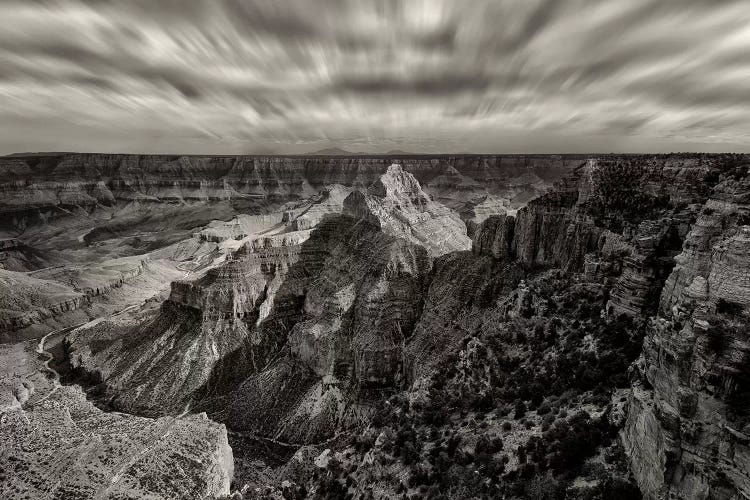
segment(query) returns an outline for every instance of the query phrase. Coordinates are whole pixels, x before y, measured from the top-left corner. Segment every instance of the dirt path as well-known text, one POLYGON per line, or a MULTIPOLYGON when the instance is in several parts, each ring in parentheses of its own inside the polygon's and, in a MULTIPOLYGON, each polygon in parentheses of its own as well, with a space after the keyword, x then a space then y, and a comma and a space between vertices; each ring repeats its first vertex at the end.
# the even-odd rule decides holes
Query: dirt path
POLYGON ((54 356, 50 352, 45 349, 45 345, 50 337, 61 334, 66 334, 78 328, 89 325, 93 325, 97 323, 124 313, 141 306, 141 304, 134 304, 112 314, 100 317, 93 320, 64 328, 50 332, 40 339, 36 349, 37 353, 47 358, 44 362, 44 369, 52 374, 52 379, 53 389, 40 399, 28 405, 32 407, 37 405, 49 398, 61 387, 60 380, 60 374, 49 364, 54 360, 54 356))

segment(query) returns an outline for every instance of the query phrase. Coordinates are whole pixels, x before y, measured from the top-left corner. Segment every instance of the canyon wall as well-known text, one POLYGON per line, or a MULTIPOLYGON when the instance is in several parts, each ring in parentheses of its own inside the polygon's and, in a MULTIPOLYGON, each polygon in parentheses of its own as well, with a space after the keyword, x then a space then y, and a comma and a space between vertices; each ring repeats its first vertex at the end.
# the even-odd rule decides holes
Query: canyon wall
POLYGON ((750 466, 750 378, 747 373, 750 359, 750 312, 750 183, 747 157, 739 156, 716 161, 680 162, 670 165, 593 161, 563 179, 553 191, 530 202, 515 216, 491 216, 474 229, 474 252, 509 261, 515 259, 528 268, 558 267, 609 287, 608 315, 650 319, 640 358, 634 364, 621 437, 637 482, 646 498, 747 498, 750 494, 747 472, 750 466))
POLYGON ((265 199, 283 200, 309 197, 327 185, 336 184, 348 187, 367 187, 375 181, 395 159, 437 198, 464 201, 477 195, 498 194, 508 199, 517 198, 522 203, 542 191, 567 171, 585 161, 585 156, 499 155, 373 157, 257 156, 157 156, 86 154, 63 154, 59 155, 14 156, 0 158, 0 212, 3 224, 10 228, 19 228, 60 214, 58 209, 77 207, 92 209, 97 206, 111 206, 119 202, 165 203, 232 200, 238 202, 265 199))
POLYGON ((628 416, 622 435, 634 472, 647 498, 746 498, 750 496, 750 376, 750 329, 750 225, 750 179, 723 176, 692 227, 661 294, 659 314, 652 322, 643 347, 643 352, 633 370, 633 386, 628 403, 628 416))
MULTIPOLYGON (((466 224, 437 198, 445 197, 447 182, 462 183, 465 192, 473 190, 468 174, 479 175, 476 163, 449 166, 421 185, 413 164, 391 165, 367 188, 350 189, 368 177, 337 173, 322 159, 309 159, 322 177, 343 185, 316 198, 317 206, 287 210, 280 234, 259 235, 230 253, 224 263, 199 277, 174 282, 169 299, 124 318, 110 319, 68 337, 74 364, 100 374, 117 404, 129 409, 173 411, 190 402, 236 429, 296 443, 318 442, 353 424, 367 422, 375 403, 402 390, 415 390, 465 338, 501 318, 529 318, 551 306, 541 290, 532 291, 520 280, 550 273, 574 278, 579 288, 595 292, 603 307, 595 316, 614 329, 619 324, 648 325, 641 355, 619 387, 630 386, 612 407, 622 409, 622 418, 612 416, 637 483, 647 498, 737 498, 750 495, 747 480, 750 406, 748 312, 750 301, 750 251, 748 161, 745 156, 669 155, 661 156, 604 157, 578 163, 549 190, 515 212, 504 204, 482 197, 467 206, 466 224)), ((575 320, 569 327, 589 335, 575 320)))

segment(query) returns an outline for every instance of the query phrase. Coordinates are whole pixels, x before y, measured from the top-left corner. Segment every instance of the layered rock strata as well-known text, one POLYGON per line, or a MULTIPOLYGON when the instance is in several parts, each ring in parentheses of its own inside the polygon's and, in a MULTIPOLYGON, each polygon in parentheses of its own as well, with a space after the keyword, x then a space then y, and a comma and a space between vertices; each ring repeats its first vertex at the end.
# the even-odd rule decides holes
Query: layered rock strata
MULTIPOLYGON (((723 158, 669 156, 657 158, 608 158, 586 162, 516 214, 492 215, 474 226, 471 240, 457 215, 434 201, 404 166, 392 166, 368 189, 356 190, 338 202, 313 210, 299 205, 286 211, 279 234, 258 235, 232 252, 225 262, 202 277, 176 282, 166 303, 82 329, 69 339, 74 362, 89 371, 99 371, 117 406, 142 411, 175 411, 188 403, 207 409, 234 428, 295 444, 319 441, 354 423, 366 423, 377 400, 408 387, 414 387, 468 336, 499 318, 522 319, 553 306, 519 282, 525 275, 553 267, 607 304, 600 317, 612 325, 654 315, 641 357, 633 369, 633 387, 628 396, 622 439, 638 484, 648 498, 747 497, 747 364, 748 248, 746 171, 730 174, 723 158), (312 228, 293 222, 309 211, 312 228)), ((444 168, 437 185, 457 175, 444 168)))
MULTIPOLYGON (((310 197, 328 185, 337 184, 350 188, 363 188, 375 182, 392 162, 390 157, 301 157, 223 156, 219 157, 63 154, 18 156, 0 158, 0 213, 6 229, 19 229, 63 215, 72 207, 82 207, 89 211, 98 206, 110 207, 118 203, 156 203, 226 201, 285 200, 310 197)), ((536 193, 585 159, 575 156, 508 156, 423 156, 403 157, 398 160, 430 191, 429 180, 435 180, 435 194, 442 193, 457 203, 479 196, 490 194, 512 198, 536 193), (459 175, 445 178, 446 172, 459 175)))
POLYGON ((353 191, 342 201, 343 216, 332 213, 338 189, 330 190, 319 200, 321 207, 308 209, 292 220, 325 215, 313 230, 300 230, 253 238, 228 256, 226 262, 194 280, 173 282, 169 299, 162 306, 79 329, 69 340, 73 365, 99 372, 121 407, 148 412, 176 408, 192 401, 203 404, 255 373, 234 392, 229 419, 236 426, 303 440, 313 439, 318 429, 333 430, 345 407, 353 419, 359 411, 343 390, 367 397, 368 392, 397 387, 403 377, 403 345, 418 319, 426 280, 434 257, 471 246, 465 227, 456 214, 430 199, 412 175, 395 164, 366 192, 353 191))
POLYGON ((414 176, 404 171, 400 165, 394 164, 365 192, 356 190, 344 200, 344 213, 356 219, 363 220, 376 226, 385 233, 414 243, 427 248, 431 256, 435 257, 453 251, 467 250, 471 248, 471 242, 466 233, 466 226, 454 212, 442 205, 431 200, 429 196, 424 192, 414 176))
POLYGON ((722 499, 750 497, 750 420, 748 363, 750 359, 750 339, 747 334, 750 323, 750 228, 746 225, 750 211, 750 184, 747 179, 727 178, 717 186, 688 235, 683 248, 661 294, 661 307, 644 342, 643 353, 635 366, 633 387, 628 402, 628 417, 622 435, 636 478, 647 498, 713 498, 722 499))

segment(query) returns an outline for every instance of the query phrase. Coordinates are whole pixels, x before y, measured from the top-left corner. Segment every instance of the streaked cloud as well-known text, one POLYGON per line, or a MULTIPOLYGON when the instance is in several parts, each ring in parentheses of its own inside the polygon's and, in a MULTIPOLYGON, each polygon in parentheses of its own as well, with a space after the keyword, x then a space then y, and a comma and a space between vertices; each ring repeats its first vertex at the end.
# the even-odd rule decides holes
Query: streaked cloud
POLYGON ((449 0, 158 0, 3 0, 0 11, 0 152, 49 150, 212 153, 303 152, 333 145, 353 150, 520 152, 731 150, 750 150, 750 13, 745 0, 474 0, 468 3, 449 0))

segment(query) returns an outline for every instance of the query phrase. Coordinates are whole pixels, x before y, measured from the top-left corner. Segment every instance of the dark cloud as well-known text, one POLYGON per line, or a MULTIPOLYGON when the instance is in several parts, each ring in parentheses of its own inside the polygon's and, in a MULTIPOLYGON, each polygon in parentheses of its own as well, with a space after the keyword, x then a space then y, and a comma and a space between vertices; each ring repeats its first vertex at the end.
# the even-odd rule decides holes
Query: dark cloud
POLYGON ((178 151, 246 152, 271 150, 297 152, 331 145, 376 151, 382 149, 508 151, 655 149, 750 149, 750 103, 746 96, 750 74, 750 11, 743 0, 476 0, 466 3, 444 0, 222 0, 207 2, 174 0, 6 0, 0 4, 4 30, 0 31, 0 152, 24 149, 178 151))
POLYGON ((416 75, 406 78, 402 78, 390 76, 365 77, 344 77, 335 82, 332 87, 333 92, 396 95, 404 93, 432 97, 437 97, 459 93, 474 92, 481 92, 486 90, 492 82, 492 78, 482 74, 456 74, 447 73, 432 76, 416 75))

